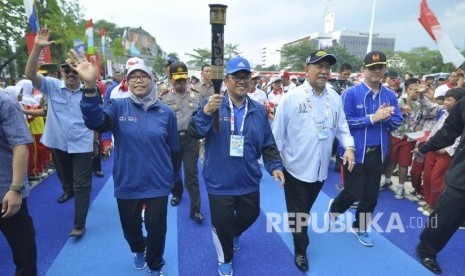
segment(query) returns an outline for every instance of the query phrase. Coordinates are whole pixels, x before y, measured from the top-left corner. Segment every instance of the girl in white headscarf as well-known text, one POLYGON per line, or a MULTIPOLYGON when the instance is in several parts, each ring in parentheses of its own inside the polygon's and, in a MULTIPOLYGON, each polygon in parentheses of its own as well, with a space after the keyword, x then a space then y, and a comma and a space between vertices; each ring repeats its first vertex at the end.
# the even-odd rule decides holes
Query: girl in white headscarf
POLYGON ((40 140, 45 129, 45 120, 44 116, 31 113, 42 109, 40 102, 34 97, 32 81, 23 79, 16 84, 16 87, 22 87, 23 95, 21 102, 25 114, 27 114, 27 119, 29 128, 34 140, 33 144, 30 146, 28 174, 30 180, 34 181, 49 176, 45 171, 45 166, 51 162, 50 153, 49 149, 42 144, 40 140))

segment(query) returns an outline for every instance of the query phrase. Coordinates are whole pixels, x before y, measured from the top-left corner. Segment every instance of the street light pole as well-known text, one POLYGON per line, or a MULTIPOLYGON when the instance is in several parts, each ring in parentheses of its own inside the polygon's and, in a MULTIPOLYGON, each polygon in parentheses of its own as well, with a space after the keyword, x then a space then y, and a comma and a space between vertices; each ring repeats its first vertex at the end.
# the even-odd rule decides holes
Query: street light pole
POLYGON ((374 22, 375 10, 376 0, 373 0, 373 4, 372 11, 370 27, 369 35, 368 40, 367 53, 371 52, 372 50, 372 44, 373 30, 374 22))

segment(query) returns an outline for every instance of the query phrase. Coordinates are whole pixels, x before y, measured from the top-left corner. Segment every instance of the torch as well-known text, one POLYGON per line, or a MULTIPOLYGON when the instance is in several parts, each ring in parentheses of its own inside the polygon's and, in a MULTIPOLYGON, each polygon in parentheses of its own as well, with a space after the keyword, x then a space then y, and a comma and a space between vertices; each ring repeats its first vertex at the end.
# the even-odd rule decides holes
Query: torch
MULTIPOLYGON (((227 6, 219 4, 209 4, 210 12, 211 36, 211 76, 215 94, 220 94, 220 92, 224 76, 224 26, 226 23, 226 12, 227 6)), ((213 128, 216 133, 219 129, 219 111, 217 111, 214 118, 213 128)))

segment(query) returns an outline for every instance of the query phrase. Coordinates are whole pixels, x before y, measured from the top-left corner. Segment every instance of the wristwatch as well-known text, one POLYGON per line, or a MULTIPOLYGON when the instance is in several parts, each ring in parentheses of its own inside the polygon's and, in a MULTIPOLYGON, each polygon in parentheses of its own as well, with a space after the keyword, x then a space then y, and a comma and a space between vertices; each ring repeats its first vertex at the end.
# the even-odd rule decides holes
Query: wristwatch
POLYGON ((11 190, 17 192, 18 194, 22 194, 22 192, 23 192, 25 188, 24 185, 11 185, 9 186, 9 190, 11 190))
POLYGON ((349 146, 344 149, 346 150, 351 150, 355 152, 355 147, 351 146, 349 146))

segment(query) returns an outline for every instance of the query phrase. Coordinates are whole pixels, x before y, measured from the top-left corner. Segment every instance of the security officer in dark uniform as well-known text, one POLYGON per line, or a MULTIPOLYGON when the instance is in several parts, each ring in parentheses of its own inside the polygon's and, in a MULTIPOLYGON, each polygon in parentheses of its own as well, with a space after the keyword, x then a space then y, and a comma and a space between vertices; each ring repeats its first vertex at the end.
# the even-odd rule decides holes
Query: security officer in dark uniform
MULTIPOLYGON (((176 114, 179 133, 180 147, 180 154, 179 156, 182 160, 185 179, 185 184, 191 201, 190 208, 190 218, 201 224, 204 218, 200 211, 200 197, 198 177, 198 169, 197 164, 199 156, 199 140, 186 133, 191 115, 198 107, 200 103, 200 93, 194 89, 187 90, 187 85, 188 73, 186 65, 181 62, 174 62, 169 66, 170 72, 170 80, 172 87, 168 92, 160 96, 160 100, 171 107, 176 114)), ((183 191, 182 179, 179 172, 179 177, 175 182, 171 192, 172 194, 171 205, 175 206, 179 204, 183 191)))

